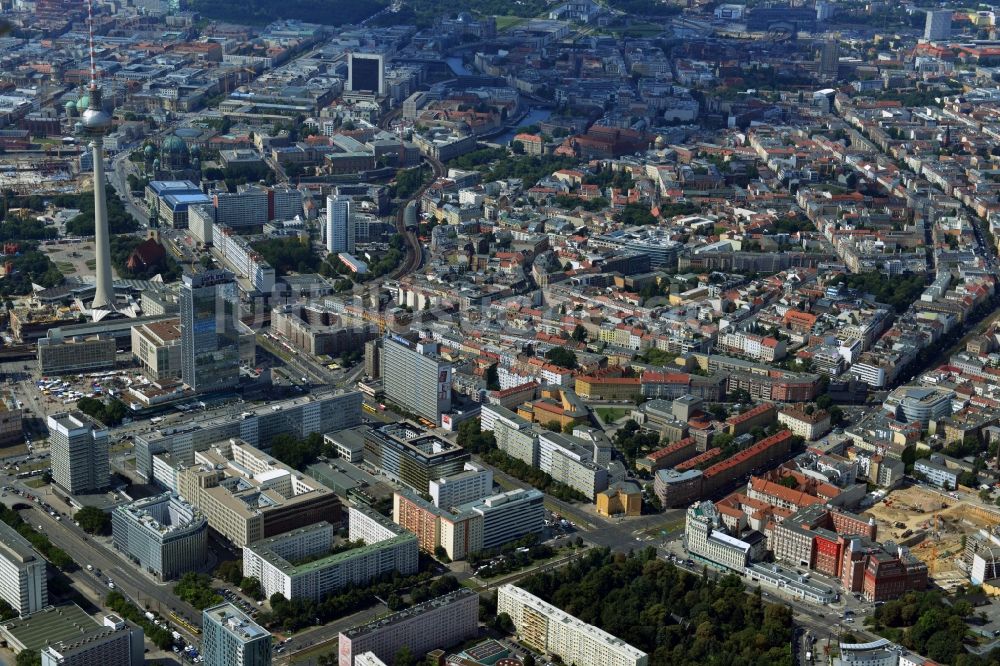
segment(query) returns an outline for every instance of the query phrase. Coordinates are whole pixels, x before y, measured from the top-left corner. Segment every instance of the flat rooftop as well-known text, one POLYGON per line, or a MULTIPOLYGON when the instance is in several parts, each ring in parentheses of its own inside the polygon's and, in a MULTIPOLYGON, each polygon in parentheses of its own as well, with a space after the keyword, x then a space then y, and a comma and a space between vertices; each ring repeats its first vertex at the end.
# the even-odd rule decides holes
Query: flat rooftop
POLYGON ((362 625, 347 630, 341 633, 349 638, 354 638, 402 622, 426 612, 445 606, 453 602, 476 594, 472 589, 463 587, 451 593, 420 603, 401 611, 383 617, 362 625))
POLYGON ((40 559, 38 555, 31 545, 29 541, 22 536, 12 527, 3 522, 0 522, 0 555, 16 563, 25 563, 40 559))
POLYGON ((375 428, 372 430, 383 437, 395 441, 408 448, 429 457, 463 451, 460 446, 408 422, 398 422, 375 428))
POLYGON ((101 628, 100 624, 75 604, 70 603, 45 608, 24 618, 10 620, 0 625, 0 633, 12 646, 16 646, 20 649, 29 649, 39 651, 47 645, 60 642, 68 642, 89 634, 101 628))
POLYGON ((219 605, 205 609, 203 613, 206 620, 210 619, 221 624, 227 632, 235 636, 242 642, 249 642, 271 634, 255 623, 231 603, 224 603, 219 605))

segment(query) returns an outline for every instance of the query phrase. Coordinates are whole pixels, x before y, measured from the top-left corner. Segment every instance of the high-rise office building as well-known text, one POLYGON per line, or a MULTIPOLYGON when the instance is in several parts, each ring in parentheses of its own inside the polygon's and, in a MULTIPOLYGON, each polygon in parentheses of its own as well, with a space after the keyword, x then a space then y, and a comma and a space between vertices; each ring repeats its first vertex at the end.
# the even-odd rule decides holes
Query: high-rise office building
POLYGON ((383 55, 367 53, 350 53, 348 67, 348 78, 346 90, 351 91, 366 91, 373 92, 379 95, 385 95, 385 60, 383 55))
POLYGON ((233 274, 223 270, 209 270, 192 275, 184 275, 180 298, 180 306, 182 341, 182 381, 193 390, 200 393, 220 391, 236 387, 239 379, 239 335, 236 327, 237 307, 234 296, 231 292, 235 285, 233 274))
POLYGON ((11 393, 0 392, 0 445, 6 445, 20 441, 23 435, 23 410, 22 403, 11 393))
POLYGON ((115 548, 137 563, 142 568, 164 580, 177 578, 187 571, 195 570, 203 564, 207 555, 208 521, 200 511, 175 494, 165 493, 116 507, 112 513, 112 535, 115 548))
POLYGON ((108 431, 88 416, 78 411, 49 415, 47 423, 50 434, 51 465, 54 482, 71 494, 91 492, 108 488, 110 479, 108 431))
POLYGON ((236 193, 218 192, 213 194, 213 202, 216 209, 215 214, 215 221, 221 225, 232 227, 264 225, 269 219, 269 190, 259 185, 248 184, 239 186, 236 193))
POLYGON ((433 434, 410 422, 395 422, 367 429, 364 434, 364 457, 367 463, 388 477, 413 489, 420 494, 428 492, 430 481, 457 474, 463 471, 465 463, 469 461, 471 455, 457 444, 433 434))
POLYGON ((34 549, 29 542, 14 529, 5 523, 0 522, 0 597, 22 616, 38 611, 48 604, 46 562, 34 549))
POLYGON ((269 219, 274 220, 286 221, 303 215, 303 196, 301 191, 292 187, 275 186, 269 190, 269 219))
POLYGON ((205 666, 269 666, 272 662, 271 634, 255 623, 246 615, 230 602, 217 605, 203 610, 203 632, 202 655, 205 666))
POLYGON ((951 29, 953 10, 932 10, 926 12, 924 39, 931 41, 947 39, 951 36, 951 29))
POLYGON ((827 39, 822 45, 820 53, 819 72, 822 77, 826 79, 837 79, 839 68, 839 43, 834 39, 827 39))
POLYGON ((355 235, 352 212, 353 202, 349 197, 336 195, 330 195, 327 199, 326 247, 329 253, 339 253, 344 252, 351 253, 355 252, 355 235))
POLYGON ((381 362, 380 358, 382 349, 382 339, 377 339, 366 342, 364 355, 365 361, 365 376, 372 379, 377 379, 381 377, 381 362))
POLYGON ((394 336, 389 336, 384 339, 381 357, 383 385, 386 397, 397 404, 435 423, 439 423, 441 413, 449 411, 452 403, 451 388, 452 366, 438 356, 437 342, 422 341, 415 344, 394 336))
POLYGON ((361 424, 362 394, 357 391, 312 394, 244 410, 221 409, 204 414, 170 431, 155 430, 137 435, 135 446, 137 475, 148 481, 155 480, 168 488, 172 486, 154 475, 154 455, 169 454, 175 464, 190 465, 194 463, 194 454, 224 440, 237 438, 267 452, 275 436, 287 433, 301 439, 313 433, 323 434, 355 427, 361 424))

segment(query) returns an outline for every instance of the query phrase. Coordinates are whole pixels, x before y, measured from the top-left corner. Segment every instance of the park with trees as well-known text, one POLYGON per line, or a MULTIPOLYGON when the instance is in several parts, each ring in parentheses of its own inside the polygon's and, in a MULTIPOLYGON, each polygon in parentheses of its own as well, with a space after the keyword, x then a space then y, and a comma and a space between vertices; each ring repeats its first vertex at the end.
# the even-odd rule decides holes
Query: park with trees
POLYGON ((592 549, 565 567, 533 575, 519 583, 523 589, 542 598, 587 623, 597 626, 650 655, 649 666, 681 666, 711 664, 767 666, 790 666, 795 663, 791 648, 794 630, 791 610, 788 606, 764 602, 759 588, 747 589, 741 578, 731 574, 720 577, 694 575, 658 558, 653 547, 628 554, 613 553, 608 549, 592 549))

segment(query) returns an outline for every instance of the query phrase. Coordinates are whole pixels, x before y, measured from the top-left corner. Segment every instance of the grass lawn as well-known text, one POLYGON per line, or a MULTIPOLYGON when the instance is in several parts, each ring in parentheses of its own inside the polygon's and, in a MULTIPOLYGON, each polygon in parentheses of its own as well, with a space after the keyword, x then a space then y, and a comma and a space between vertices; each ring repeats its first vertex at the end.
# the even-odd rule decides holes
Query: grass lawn
POLYGON ((597 407, 594 410, 605 423, 610 423, 615 421, 628 415, 631 410, 619 407, 597 407))
POLYGON ((72 262, 56 262, 56 266, 59 271, 64 275, 75 273, 76 271, 72 262))
POLYGON ((496 27, 498 32, 509 29, 526 21, 526 18, 517 16, 496 16, 496 27))
POLYGON ((36 461, 31 463, 24 463, 20 465, 18 472, 28 472, 46 468, 50 466, 49 463, 41 461, 36 461))
POLYGON ((93 270, 96 268, 96 259, 88 259, 85 263, 88 269, 93 270))
POLYGON ((685 518, 681 518, 662 523, 646 529, 643 532, 644 535, 656 538, 664 536, 663 532, 670 533, 683 528, 685 523, 685 518))
POLYGON ((24 485, 30 488, 36 489, 42 487, 46 484, 44 480, 40 478, 32 478, 24 481, 24 485))

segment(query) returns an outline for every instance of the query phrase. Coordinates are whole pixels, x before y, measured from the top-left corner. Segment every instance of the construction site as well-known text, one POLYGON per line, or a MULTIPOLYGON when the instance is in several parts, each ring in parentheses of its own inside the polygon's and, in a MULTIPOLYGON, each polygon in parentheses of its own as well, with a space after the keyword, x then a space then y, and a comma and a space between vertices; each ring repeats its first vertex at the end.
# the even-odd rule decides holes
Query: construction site
POLYGON ((26 151, 6 156, 0 162, 0 189, 13 191, 18 194, 62 193, 76 191, 78 187, 77 178, 73 171, 72 159, 79 155, 79 148, 74 148, 70 151, 61 151, 59 156, 49 155, 42 151, 30 153, 26 151))
POLYGON ((927 564, 930 577, 940 587, 947 590, 968 583, 968 574, 963 569, 960 561, 964 548, 964 537, 986 528, 1000 523, 1000 510, 967 502, 944 493, 917 487, 908 487, 892 491, 884 500, 865 511, 863 515, 874 516, 878 524, 878 537, 880 541, 892 541, 910 548, 911 553, 927 564))

